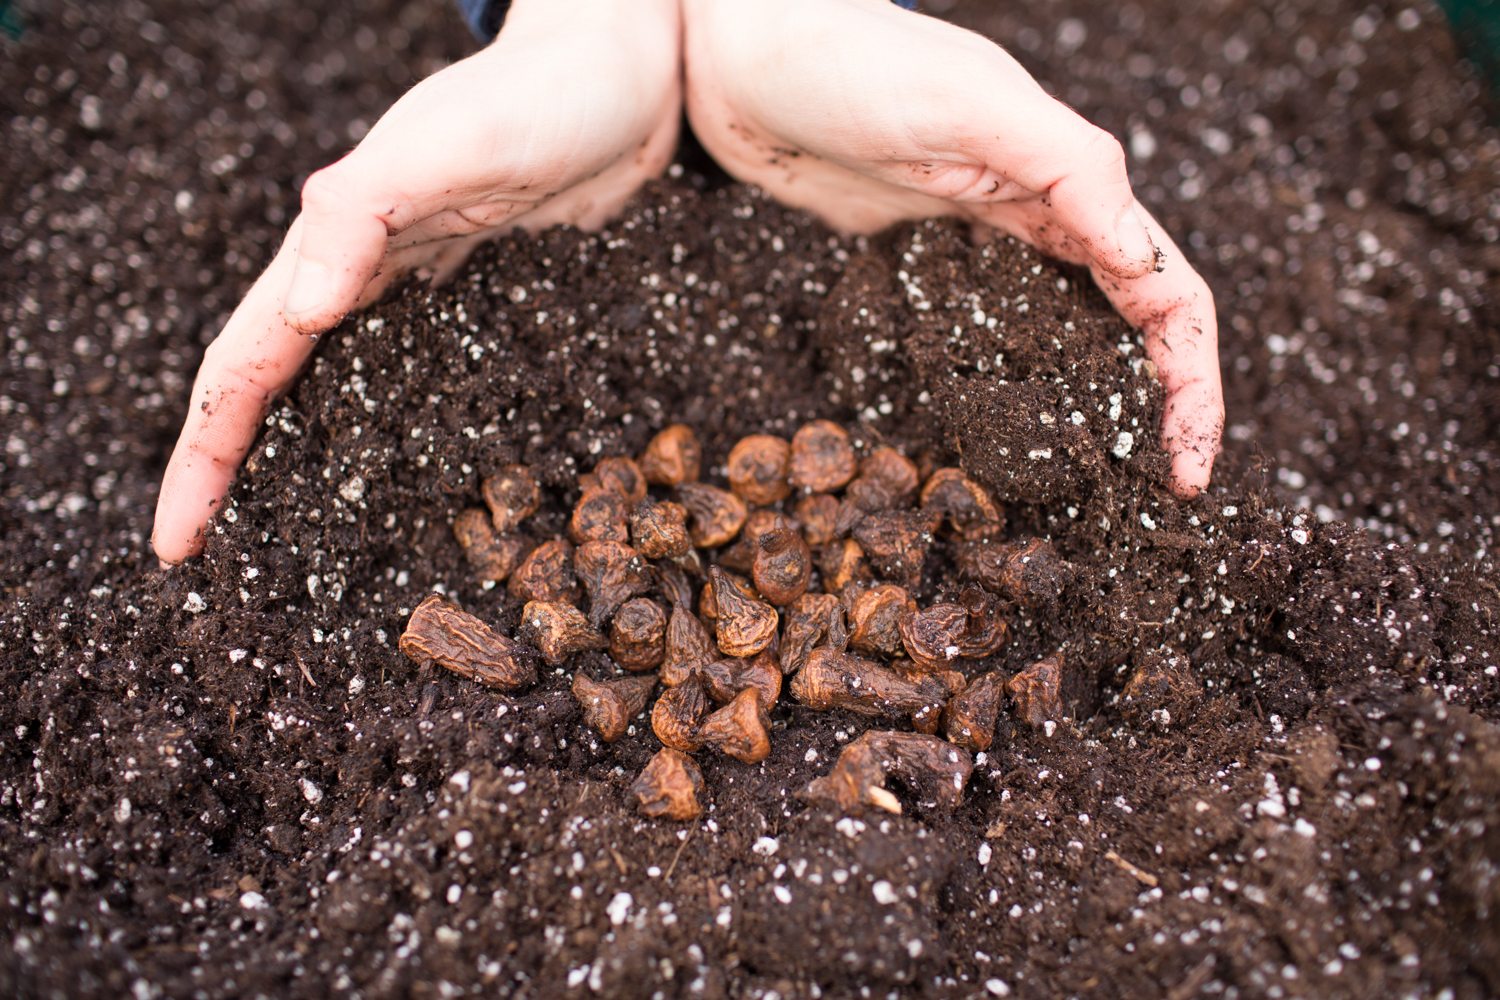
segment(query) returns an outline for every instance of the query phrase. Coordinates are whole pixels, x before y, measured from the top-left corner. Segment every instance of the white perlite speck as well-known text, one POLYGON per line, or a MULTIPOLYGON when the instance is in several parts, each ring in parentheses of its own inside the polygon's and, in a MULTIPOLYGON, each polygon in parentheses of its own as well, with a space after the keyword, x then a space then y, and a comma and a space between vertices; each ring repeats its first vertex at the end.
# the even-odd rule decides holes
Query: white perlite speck
POLYGON ((754 852, 763 856, 770 856, 775 854, 779 848, 779 843, 777 839, 766 836, 762 836, 751 846, 754 852))
POLYGON ((267 904, 265 898, 261 893, 253 891, 249 891, 242 894, 239 900, 240 907, 246 910, 258 910, 266 908, 267 904))
POLYGON ((366 483, 362 476, 355 475, 340 485, 338 492, 344 500, 351 503, 359 501, 365 495, 366 483))
POLYGON ((207 603, 203 597, 196 592, 190 592, 183 605, 183 610, 193 614, 199 613, 203 611, 207 608, 207 603))
POLYGON ((312 780, 302 777, 299 781, 301 792, 304 798, 309 804, 316 805, 321 802, 324 796, 322 791, 312 780))
POLYGON ((991 860, 992 854, 992 849, 988 842, 981 842, 978 849, 978 861, 981 866, 987 866, 991 860))
POLYGON ((613 926, 618 926, 624 923, 633 904, 633 896, 627 892, 622 891, 615 894, 605 909, 613 926))
POLYGON ((1134 436, 1132 432, 1126 431, 1121 431, 1118 435, 1115 443, 1111 450, 1113 455, 1117 458, 1122 459, 1126 458, 1131 454, 1134 444, 1134 436))
POLYGON ((895 903, 898 897, 894 888, 888 880, 879 880, 871 887, 875 900, 882 905, 890 905, 895 903))

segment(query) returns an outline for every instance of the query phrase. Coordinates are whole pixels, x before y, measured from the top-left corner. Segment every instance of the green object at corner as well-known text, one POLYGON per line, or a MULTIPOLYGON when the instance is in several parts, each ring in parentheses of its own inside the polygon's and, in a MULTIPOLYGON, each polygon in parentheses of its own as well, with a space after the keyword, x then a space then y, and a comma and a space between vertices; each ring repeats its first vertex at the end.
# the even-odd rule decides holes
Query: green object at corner
POLYGON ((1447 16, 1454 36, 1467 57, 1475 63, 1492 87, 1500 85, 1500 0, 1439 0, 1439 4, 1447 16))

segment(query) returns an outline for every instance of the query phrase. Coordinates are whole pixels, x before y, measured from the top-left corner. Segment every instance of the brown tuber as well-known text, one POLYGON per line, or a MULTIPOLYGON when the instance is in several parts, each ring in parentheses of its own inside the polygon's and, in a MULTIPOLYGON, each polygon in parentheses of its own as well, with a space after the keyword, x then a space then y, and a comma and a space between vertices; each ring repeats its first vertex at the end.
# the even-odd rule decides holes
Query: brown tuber
POLYGON ((813 780, 803 792, 803 798, 816 802, 824 802, 846 811, 864 807, 872 807, 899 814, 903 811, 899 800, 884 786, 888 776, 895 776, 917 798, 921 807, 951 809, 958 806, 973 767, 972 758, 968 752, 933 736, 898 732, 868 731, 847 746, 829 774, 813 780))
POLYGON ((763 508, 750 511, 740 532, 738 539, 718 553, 717 563, 724 568, 748 577, 752 572, 755 556, 759 549, 758 542, 762 535, 790 526, 784 516, 777 511, 763 508))
POLYGON ((676 486, 698 480, 701 471, 702 447, 692 429, 682 424, 674 424, 659 432, 649 443, 638 464, 648 483, 665 486, 676 486))
POLYGON ((882 584, 858 591, 847 606, 850 646, 860 652, 872 655, 898 656, 903 650, 900 623, 904 618, 917 612, 917 606, 904 588, 890 584, 882 584))
POLYGON ((602 487, 595 487, 584 491, 572 513, 569 526, 570 535, 575 544, 597 541, 628 542, 629 538, 627 499, 615 490, 602 487))
POLYGON ((828 638, 831 623, 836 615, 842 619, 843 611, 839 597, 829 594, 804 594, 789 608, 779 655, 780 668, 784 675, 791 675, 800 669, 811 652, 828 638))
POLYGON ((964 637, 968 629, 968 612, 961 604, 946 602, 933 605, 903 618, 899 626, 903 647, 916 665, 929 671, 944 668, 960 656, 964 637))
MULTIPOLYGON (((698 603, 698 612, 706 622, 715 622, 719 616, 718 607, 713 584, 711 580, 703 584, 698 603)), ((760 596, 750 581, 732 572, 724 571, 724 576, 727 582, 733 584, 738 591, 749 599, 758 600, 760 596)))
POLYGON ((481 490, 484 501, 490 511, 494 529, 500 535, 510 534, 527 518, 536 512, 540 504, 540 487, 530 469, 523 465, 507 465, 482 481, 481 490))
POLYGON ((944 733, 949 742, 973 751, 987 750, 992 744, 999 712, 1004 694, 1004 685, 999 673, 989 672, 977 677, 951 698, 944 713, 943 724, 944 733))
POLYGON ((624 736, 631 721, 645 708, 655 684, 655 677, 627 677, 598 682, 581 672, 574 676, 571 690, 583 711, 585 723, 596 730, 605 742, 612 743, 624 736))
POLYGON ((854 530, 854 538, 860 545, 870 563, 881 575, 910 587, 920 584, 923 565, 932 539, 928 519, 918 511, 880 512, 867 516, 854 530))
POLYGON ((465 555, 466 560, 482 581, 503 582, 515 571, 530 547, 531 542, 521 535, 495 535, 489 512, 480 508, 471 508, 460 513, 453 523, 453 532, 465 555))
POLYGON ((560 665, 574 654, 588 650, 605 649, 607 641, 589 622, 585 615, 570 604, 560 602, 530 601, 523 610, 519 636, 537 647, 546 663, 552 666, 560 665))
POLYGON ((574 548, 566 539, 552 539, 541 544, 528 555, 511 575, 508 587, 511 596, 524 601, 537 600, 575 602, 581 593, 573 570, 574 548))
POLYGON ((671 501, 659 502, 647 499, 637 504, 629 519, 630 539, 633 546, 642 555, 649 559, 665 559, 683 556, 692 549, 692 541, 687 528, 687 510, 679 504, 671 501))
POLYGON ((422 602, 412 614, 397 644, 401 652, 420 666, 434 664, 468 679, 508 692, 529 685, 536 680, 535 666, 518 645, 454 604, 436 595, 431 595, 422 602))
POLYGON ((697 764, 685 754, 672 748, 665 748, 655 754, 630 789, 637 801, 639 811, 648 818, 667 819, 682 821, 697 818, 702 810, 697 798, 703 788, 703 778, 697 764))
POLYGON ((816 420, 805 425, 794 434, 790 450, 790 484, 797 489, 815 493, 825 493, 842 488, 853 478, 857 470, 856 457, 847 432, 837 424, 826 420, 816 420))
POLYGON ((998 602, 979 586, 970 583, 961 590, 958 603, 966 609, 966 629, 959 643, 961 657, 967 659, 981 659, 995 654, 1005 643, 1008 636, 1008 626, 1001 616, 998 602))
POLYGON ((871 578, 863 547, 853 539, 845 539, 823 549, 818 553, 817 562, 825 591, 832 593, 839 592, 852 583, 863 582, 871 578))
POLYGON ((579 545, 574 556, 574 569, 589 597, 589 622, 597 628, 602 626, 626 600, 645 592, 651 587, 651 580, 645 561, 628 545, 612 541, 595 541, 579 545))
POLYGON ((752 566, 752 581, 761 595, 773 605, 784 606, 791 604, 807 590, 812 574, 812 554, 801 534, 790 527, 783 526, 760 535, 755 541, 756 549, 752 566))
POLYGON ((624 669, 637 672, 652 670, 661 664, 665 654, 666 614, 658 603, 646 597, 637 597, 625 602, 616 613, 612 621, 609 648, 610 657, 624 669))
POLYGON ((695 674, 698 668, 717 658, 718 652, 713 639, 703 624, 685 603, 675 603, 673 607, 667 625, 664 656, 660 672, 662 683, 668 686, 679 685, 695 674))
POLYGON ((746 596, 724 571, 713 566, 710 570, 710 578, 717 615, 715 622, 716 638, 720 650, 729 656, 748 657, 759 653, 772 643, 776 636, 779 619, 776 609, 763 601, 746 596))
POLYGON ((1047 722, 1061 720, 1065 713, 1062 697, 1063 654, 1059 652, 1033 663, 1009 679, 1005 686, 1014 703, 1014 713, 1019 721, 1033 728, 1043 728, 1047 722))
POLYGON ((767 731, 768 720, 759 693, 753 688, 746 687, 729 704, 709 715, 701 725, 699 732, 703 744, 745 763, 752 764, 762 761, 770 754, 770 743, 767 731))
POLYGON ((701 666, 697 672, 705 685, 705 689, 713 701, 722 704, 730 701, 744 690, 751 689, 756 692, 763 706, 769 711, 777 703, 782 685, 782 676, 774 653, 769 649, 751 658, 724 657, 701 666))
POLYGON ((755 434, 741 439, 731 450, 726 463, 726 473, 732 491, 748 503, 760 506, 767 506, 777 503, 791 494, 788 476, 790 457, 790 445, 782 438, 765 434, 755 434))
POLYGON ((601 459, 590 473, 580 478, 580 487, 585 491, 597 487, 613 490, 625 498, 627 505, 632 507, 645 499, 648 491, 648 483, 638 463, 631 458, 614 456, 601 459))
POLYGON ((964 578, 978 582, 991 592, 998 593, 1025 607, 1051 607, 1073 581, 1075 571, 1071 565, 1059 557, 1051 543, 1041 539, 1033 538, 1018 542, 973 541, 958 547, 955 556, 960 573, 964 578))
POLYGON ((813 650, 791 682, 791 694, 801 703, 815 709, 844 708, 862 715, 895 718, 909 716, 918 724, 929 721, 935 723, 948 694, 942 684, 928 677, 915 681, 904 679, 893 670, 857 656, 824 645, 813 650))
POLYGON ((970 478, 960 468, 940 468, 928 479, 921 492, 920 503, 923 510, 934 518, 946 520, 956 536, 962 539, 981 539, 997 533, 1005 524, 999 509, 988 491, 970 478))
POLYGON ((832 543, 838 537, 837 526, 839 507, 838 499, 828 494, 813 494, 801 498, 794 507, 794 517, 800 525, 805 539, 810 546, 816 548, 832 543))
POLYGON ((701 748, 702 741, 699 735, 699 725, 709 709, 709 698, 702 680, 695 674, 682 683, 668 688, 661 694, 653 708, 651 718, 653 732, 664 745, 686 752, 694 752, 701 748))
POLYGON ((700 548, 717 548, 732 541, 744 525, 748 516, 748 509, 740 498, 729 492, 707 484, 691 482, 679 486, 676 491, 677 499, 689 514, 689 529, 694 545, 700 548))

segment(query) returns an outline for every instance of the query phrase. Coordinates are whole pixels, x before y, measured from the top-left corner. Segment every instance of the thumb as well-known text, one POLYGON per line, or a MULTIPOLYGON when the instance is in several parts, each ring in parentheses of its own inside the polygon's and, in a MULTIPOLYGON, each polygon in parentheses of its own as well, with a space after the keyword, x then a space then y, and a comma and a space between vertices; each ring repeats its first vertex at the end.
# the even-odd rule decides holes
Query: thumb
POLYGON ((356 157, 358 151, 310 176, 302 189, 302 233, 282 310, 289 325, 305 334, 315 334, 332 327, 355 306, 364 290, 376 274, 387 249, 389 230, 385 217, 393 209, 366 194, 374 188, 363 175, 371 160, 356 157))

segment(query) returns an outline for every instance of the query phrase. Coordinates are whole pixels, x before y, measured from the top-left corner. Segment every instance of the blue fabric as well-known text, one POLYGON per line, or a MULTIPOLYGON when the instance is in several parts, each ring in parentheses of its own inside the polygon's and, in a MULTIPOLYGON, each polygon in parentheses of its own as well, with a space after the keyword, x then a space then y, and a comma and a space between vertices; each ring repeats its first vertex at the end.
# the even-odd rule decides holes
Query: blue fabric
MULTIPOLYGON (((465 20, 476 37, 481 41, 486 43, 494 39, 503 23, 509 0, 456 0, 465 20)), ((893 0, 896 5, 907 10, 917 10, 918 0, 893 0)))

